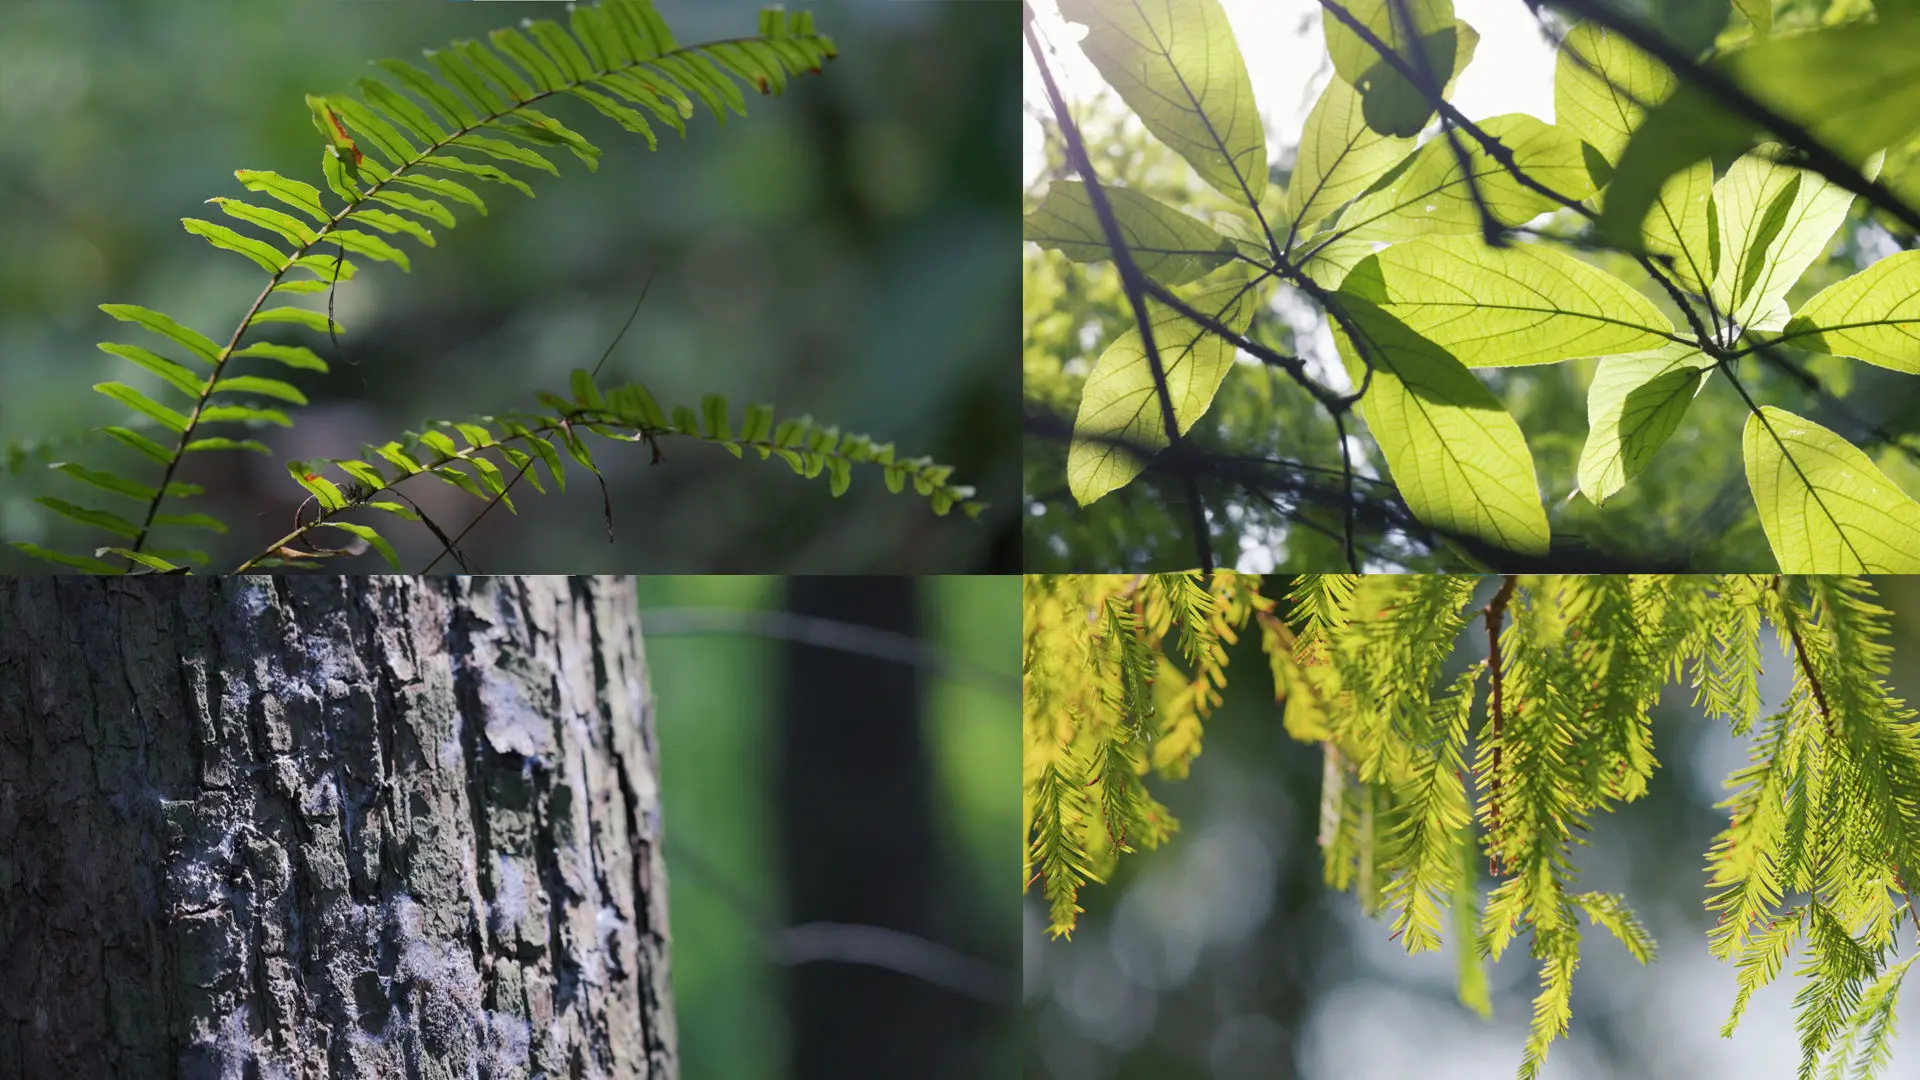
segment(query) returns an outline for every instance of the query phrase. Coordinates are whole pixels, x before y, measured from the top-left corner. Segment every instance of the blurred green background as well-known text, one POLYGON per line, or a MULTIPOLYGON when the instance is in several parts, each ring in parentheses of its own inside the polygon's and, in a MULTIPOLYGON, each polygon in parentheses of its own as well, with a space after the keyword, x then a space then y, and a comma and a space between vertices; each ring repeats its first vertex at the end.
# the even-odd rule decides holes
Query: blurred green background
MULTIPOLYGON (((658 713, 675 996, 685 1077, 689 1080, 804 1080, 791 1066, 783 968, 775 963, 755 929, 755 918, 783 922, 777 784, 783 655, 792 645, 765 637, 675 635, 669 609, 716 608, 774 612, 785 605, 783 579, 746 577, 651 578, 639 579, 642 630, 658 713), (649 631, 649 611, 656 613, 660 632, 649 631)), ((1009 576, 924 578, 911 583, 919 628, 914 636, 952 658, 1005 676, 1009 688, 923 673, 922 728, 938 842, 933 850, 948 888, 927 937, 1017 978, 1019 898, 1011 888, 1006 860, 1018 831, 1019 742, 1016 723, 1019 578, 1009 576)), ((896 996, 929 990, 944 1011, 977 1013, 972 1037, 941 1049, 947 1077, 1016 1076, 1019 1034, 1011 1000, 994 1008, 881 971, 896 996)), ((874 843, 867 858, 883 862, 901 855, 874 843)), ((870 797, 855 783, 848 798, 859 803, 870 797)))
MULTIPOLYGON (((1487 969, 1495 1015, 1487 1022, 1456 1002, 1456 958, 1450 929, 1444 952, 1409 956, 1385 920, 1365 917, 1355 895, 1325 886, 1316 835, 1322 771, 1322 751, 1286 735, 1257 635, 1248 632, 1231 653, 1223 704, 1207 722, 1205 748, 1185 781, 1149 783, 1181 825, 1163 849, 1122 859, 1112 881, 1082 890, 1083 913, 1070 941, 1046 937, 1047 906, 1035 889, 1024 906, 1025 1077, 1035 1080, 1502 1080, 1516 1075, 1527 1033, 1540 966, 1517 947, 1487 969)), ((1653 713, 1656 769, 1647 796, 1595 818, 1574 858, 1583 888, 1623 894, 1660 945, 1656 963, 1640 966, 1609 935, 1582 922, 1585 945, 1574 981, 1570 1035, 1552 1046, 1541 1080, 1789 1080, 1801 1057, 1791 1002, 1803 985, 1798 949, 1775 983, 1757 992, 1731 1039, 1718 1035, 1734 1000, 1736 968, 1708 952, 1706 853, 1725 822, 1726 778, 1748 762, 1749 740, 1702 716, 1690 687, 1669 683, 1653 713)), ((1920 577, 1873 578, 1879 605, 1892 610, 1889 686, 1910 702, 1920 687, 1920 577)), ((1886 1077, 1920 1076, 1920 1008, 1908 984, 1886 1077)), ((1763 638, 1762 697, 1769 711, 1785 701, 1793 668, 1770 634, 1763 638)), ((1450 672, 1487 655, 1484 630, 1476 619, 1461 636, 1450 672)), ((1283 597, 1289 582, 1276 576, 1263 583, 1263 594, 1283 597)), ((1484 604, 1497 585, 1489 578, 1474 598, 1484 604)))
MULTIPOLYGON (((518 498, 523 516, 494 513, 463 542, 475 570, 521 572, 960 572, 1017 566, 1014 331, 1017 113, 1015 5, 826 0, 807 5, 841 52, 822 77, 796 78, 782 99, 747 94, 749 115, 718 126, 703 108, 683 142, 666 132, 659 153, 574 100, 552 110, 606 150, 598 172, 555 154, 562 175, 534 180, 535 200, 488 184, 489 217, 463 208, 431 252, 409 242, 414 272, 369 262, 336 298, 349 367, 322 336, 279 325, 261 339, 307 343, 335 364, 331 376, 294 373, 313 405, 296 413, 296 428, 263 433, 278 456, 207 454, 185 478, 210 489, 203 506, 234 525, 231 536, 190 535, 228 566, 286 532, 300 493, 280 464, 288 458, 353 455, 422 422, 530 406, 535 389, 564 390, 569 369, 594 366, 627 317, 650 271, 658 273, 636 323, 602 371, 603 383, 642 378, 662 401, 695 404, 705 392, 807 414, 949 464, 992 505, 979 522, 933 516, 923 499, 888 494, 877 471, 861 470, 842 501, 773 460, 737 462, 721 448, 669 440, 666 463, 650 469, 644 448, 601 449, 618 537, 609 545, 597 489, 583 473, 564 496, 518 498)), ((335 0, 11 0, 0 56, 0 445, 126 421, 127 411, 87 389, 109 377, 147 388, 152 378, 95 349, 97 341, 154 342, 96 310, 105 301, 151 306, 223 341, 262 284, 259 269, 182 231, 182 216, 221 217, 204 199, 244 195, 235 168, 270 169, 318 185, 320 144, 302 94, 346 91, 377 57, 418 59, 420 50, 532 17, 565 17, 561 4, 342 3, 335 0)), ((98 438, 30 457, 0 479, 0 537, 83 551, 102 541, 29 501, 51 489, 46 460, 110 461, 150 483, 151 465, 98 438)), ((657 5, 683 43, 753 32, 757 4, 735 0, 663 0, 657 5)), ((420 486, 428 510, 458 528, 480 504, 441 484, 420 486)), ((429 537, 395 521, 394 537, 410 572, 435 550, 429 537)), ((0 572, 51 569, 0 547, 0 572)), ((100 493, 60 480, 58 495, 98 506, 100 493)), ((378 572, 386 565, 371 553, 337 568, 378 572)))

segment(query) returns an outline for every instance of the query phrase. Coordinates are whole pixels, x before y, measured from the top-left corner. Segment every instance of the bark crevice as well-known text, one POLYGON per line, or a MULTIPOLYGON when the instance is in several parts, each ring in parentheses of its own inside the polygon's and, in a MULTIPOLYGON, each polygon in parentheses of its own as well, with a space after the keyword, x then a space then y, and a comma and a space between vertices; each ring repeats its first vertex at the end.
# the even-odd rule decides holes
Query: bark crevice
POLYGON ((0 583, 0 1076, 272 1077, 677 1077, 664 945, 665 881, 659 857, 657 786, 632 586, 621 580, 151 578, 129 580, 21 579, 0 583))

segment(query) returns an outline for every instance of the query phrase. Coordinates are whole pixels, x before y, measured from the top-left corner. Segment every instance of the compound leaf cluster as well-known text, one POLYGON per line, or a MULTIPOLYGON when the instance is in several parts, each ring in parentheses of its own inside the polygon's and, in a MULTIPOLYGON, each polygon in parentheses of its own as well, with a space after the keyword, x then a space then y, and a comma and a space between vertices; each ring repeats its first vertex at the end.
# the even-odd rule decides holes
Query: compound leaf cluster
MULTIPOLYGON (((1521 113, 1469 120, 1445 100, 1478 39, 1446 0, 1322 0, 1323 30, 1334 73, 1308 117, 1284 194, 1269 188, 1266 142, 1239 47, 1218 0, 1144 6, 1063 1, 1061 15, 1088 28, 1080 50, 1152 136, 1182 156, 1208 190, 1189 199, 1207 218, 1114 183, 1101 221, 1091 158, 1075 157, 1027 214, 1025 239, 1078 263, 1114 259, 1124 247, 1154 314, 1101 347, 1086 380, 1065 467, 1072 496, 1084 506, 1131 482, 1209 410, 1237 355, 1285 372, 1335 419, 1356 409, 1408 512, 1465 555, 1542 556, 1553 541, 1531 447, 1479 369, 1598 360, 1588 391, 1588 430, 1575 477, 1546 480, 1599 506, 1624 490, 1686 421, 1689 406, 1718 373, 1747 405, 1743 461, 1755 511, 1780 569, 1797 573, 1920 572, 1920 505, 1842 434, 1753 397, 1740 372, 1759 363, 1794 369, 1782 346, 1919 373, 1920 260, 1902 251, 1826 287, 1794 309, 1788 296, 1863 201, 1892 206, 1872 184, 1886 152, 1920 132, 1920 90, 1909 59, 1920 49, 1920 20, 1896 6, 1870 22, 1861 4, 1840 24, 1776 35, 1762 2, 1710 63, 1654 54, 1599 12, 1563 33, 1556 60, 1554 125, 1521 113), (1304 301, 1326 313, 1348 376, 1344 386, 1254 331, 1263 310, 1287 311, 1304 301), (1143 331, 1162 338, 1159 367, 1143 331), (1605 246, 1632 258, 1593 258, 1605 246)), ((1340 507, 1353 570, 1353 465, 1341 446, 1345 486, 1324 501, 1340 507)))

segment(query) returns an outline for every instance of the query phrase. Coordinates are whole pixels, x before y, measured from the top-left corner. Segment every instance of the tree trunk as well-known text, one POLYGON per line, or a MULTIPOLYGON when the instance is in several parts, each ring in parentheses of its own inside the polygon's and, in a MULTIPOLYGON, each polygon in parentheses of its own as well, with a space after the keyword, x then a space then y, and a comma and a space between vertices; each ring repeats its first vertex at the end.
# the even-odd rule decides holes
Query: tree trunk
POLYGON ((655 737, 631 582, 601 578, 147 578, 0 580, 0 1076, 35 1078, 607 1077, 676 1078, 655 737))
MULTIPOLYGON (((880 927, 936 941, 945 936, 939 901, 947 890, 934 809, 934 780, 923 732, 923 687, 916 667, 893 660, 795 642, 787 648, 779 794, 789 923, 833 923, 880 927)), ((839 963, 795 965, 787 975, 786 1009, 792 1037, 792 1076, 797 1080, 911 1077, 921 1080, 963 1080, 992 1009, 929 983, 882 967, 839 963)), ((900 577, 798 577, 787 580, 787 609, 794 614, 838 620, 914 638, 919 634, 915 579, 900 577)))

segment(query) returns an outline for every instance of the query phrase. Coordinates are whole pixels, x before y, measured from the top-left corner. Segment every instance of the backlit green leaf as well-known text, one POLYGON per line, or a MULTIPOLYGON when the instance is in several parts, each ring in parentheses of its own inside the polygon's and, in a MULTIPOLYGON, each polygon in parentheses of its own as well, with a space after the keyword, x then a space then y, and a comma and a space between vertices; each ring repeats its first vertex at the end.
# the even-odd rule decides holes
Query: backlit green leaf
MULTIPOLYGON (((1464 174, 1447 139, 1434 139, 1421 146, 1408 168, 1391 185, 1362 197, 1340 215, 1338 232, 1371 240, 1400 240, 1428 233, 1480 232, 1480 218, 1464 174)), ((1490 118, 1479 125, 1512 153, 1519 169, 1544 186, 1577 201, 1592 193, 1593 183, 1577 138, 1530 115, 1516 113, 1490 118)), ((1505 167, 1494 160, 1476 140, 1461 137, 1480 194, 1498 222, 1518 226, 1559 204, 1521 183, 1505 167)))
POLYGON ((1743 441, 1746 473, 1763 528, 1783 573, 1920 573, 1920 505, 1886 477, 1864 453, 1833 432, 1783 410, 1766 406, 1748 420, 1743 441))
POLYGON ((1064 0, 1059 5, 1063 17, 1089 27, 1081 48, 1106 81, 1134 111, 1148 131, 1187 160, 1205 182, 1240 205, 1256 205, 1266 190, 1268 169, 1265 134, 1243 60, 1228 19, 1217 0, 1064 0))
MULTIPOLYGON (((1128 189, 1102 185, 1122 237, 1142 272, 1168 285, 1190 282, 1232 258, 1223 237, 1205 224, 1150 197, 1128 189)), ((1111 257, 1105 236, 1084 182, 1055 180, 1040 205, 1026 216, 1022 238, 1081 262, 1099 262, 1111 257)))
POLYGON ((118 382, 103 382, 93 386, 96 391, 114 399, 152 418, 164 426, 176 432, 184 432, 188 426, 188 418, 181 413, 155 402, 134 388, 118 382))
MULTIPOLYGON (((1404 137, 1418 134, 1434 113, 1426 96, 1374 47, 1331 9, 1322 7, 1322 24, 1336 74, 1355 88, 1364 99, 1364 111, 1371 127, 1385 134, 1404 137)), ((1351 0, 1343 5, 1347 13, 1361 23, 1418 75, 1431 70, 1437 82, 1444 84, 1454 69, 1459 36, 1451 0, 1351 0)))
POLYGON ((244 406, 221 405, 203 407, 199 417, 203 424, 226 422, 241 423, 257 426, 267 424, 289 428, 293 426, 289 417, 281 410, 244 406))
POLYGON ((279 307, 264 310, 255 314, 251 321, 255 324, 274 322, 288 322, 307 327, 325 334, 330 330, 337 332, 342 328, 335 322, 331 322, 325 313, 308 309, 291 307, 279 307))
POLYGON ((164 314, 134 305, 106 304, 99 306, 101 310, 119 320, 136 323, 155 333, 169 338, 186 347, 197 356, 211 363, 219 359, 220 350, 210 338, 184 326, 164 314))
POLYGON ((1394 245, 1362 261, 1343 281, 1341 293, 1366 299, 1467 366, 1518 366, 1658 348, 1667 341, 1673 326, 1656 305, 1622 281, 1559 250, 1542 244, 1519 243, 1503 248, 1489 248, 1476 236, 1441 236, 1394 245))
POLYGON ((107 574, 120 574, 126 572, 126 567, 95 558, 68 554, 25 541, 12 541, 12 546, 30 556, 45 561, 94 573, 107 574))
POLYGON ((329 370, 328 365, 311 350, 303 346, 291 346, 267 343, 259 343, 236 350, 234 356, 257 356, 274 360, 288 367, 325 373, 329 370))
POLYGON ((223 535, 229 530, 225 524, 212 516, 202 513, 163 513, 154 515, 153 523, 155 527, 169 526, 201 529, 223 535))
POLYGON ((246 189, 263 193, 299 210, 311 217, 318 223, 324 224, 331 220, 331 216, 325 209, 317 189, 305 183, 287 178, 272 171, 237 170, 235 174, 246 189))
POLYGON ((1787 326, 1781 338, 1798 347, 1854 358, 1898 371, 1920 374, 1920 251, 1900 251, 1875 262, 1866 269, 1826 288, 1807 301, 1787 326))
POLYGON ((123 358, 157 375, 191 399, 198 399, 203 381, 183 366, 166 359, 148 350, 135 346, 113 343, 100 343, 98 347, 104 351, 123 358))
MULTIPOLYGON (((88 468, 72 462, 52 463, 49 468, 63 472, 95 487, 141 501, 151 500, 157 493, 154 488, 108 472, 88 468)), ((181 487, 180 493, 185 495, 184 485, 169 484, 169 488, 181 487)))
POLYGON ((396 572, 401 572, 401 566, 396 553, 390 543, 374 528, 356 523, 337 521, 327 521, 322 526, 343 531, 366 541, 380 553, 396 572))
POLYGON ((171 452, 145 436, 128 428, 117 426, 108 426, 100 429, 118 441, 132 448, 155 461, 165 464, 171 460, 171 452))
POLYGON ((213 388, 213 393, 232 392, 247 392, 260 394, 300 405, 307 405, 307 399, 301 391, 291 385, 280 380, 254 376, 236 376, 220 379, 213 388))
POLYGON ((1697 349, 1676 343, 1659 350, 1636 354, 1603 357, 1588 388, 1589 433, 1578 466, 1579 490, 1591 503, 1602 504, 1642 471, 1674 431, 1713 367, 1713 361, 1697 349))
MULTIPOLYGON (((1518 425, 1485 386, 1455 358, 1364 300, 1349 297, 1343 303, 1361 335, 1375 370, 1359 410, 1382 451, 1401 495, 1416 518, 1447 533, 1470 536, 1512 551, 1533 555, 1545 555, 1551 538, 1532 459, 1518 425)), ((1356 386, 1365 375, 1364 363, 1345 333, 1336 329, 1335 340, 1356 386)))
POLYGON ((298 219, 279 211, 250 204, 240 200, 222 197, 216 197, 207 201, 217 205, 229 216, 277 233, 289 243, 299 248, 312 244, 317 238, 317 234, 298 219))
POLYGON ((1610 163, 1617 162, 1631 135, 1644 116, 1646 108, 1662 102, 1673 89, 1675 78, 1666 66, 1614 32, 1589 23, 1576 24, 1566 35, 1556 57, 1554 100, 1556 121, 1593 147, 1610 163))
MULTIPOLYGON (((1799 125, 1823 145, 1854 165, 1865 165, 1873 154, 1906 139, 1920 124, 1920 67, 1912 61, 1920 52, 1920 19, 1876 22, 1850 22, 1804 33, 1774 36, 1726 53, 1707 63, 1775 113, 1799 125)), ((1755 122, 1724 107, 1706 91, 1683 83, 1640 124, 1620 157, 1599 228, 1613 242, 1631 247, 1639 242, 1639 226, 1669 176, 1701 158, 1746 150, 1760 130, 1755 122)))
POLYGON ((1733 5, 1750 21, 1757 35, 1764 36, 1770 33, 1773 21, 1772 16, 1773 0, 1733 0, 1733 5))
POLYGON ((1719 264, 1711 293, 1719 311, 1740 325, 1776 330, 1784 323, 1784 297, 1799 277, 1826 248, 1844 222, 1853 198, 1851 193, 1810 172, 1770 161, 1764 149, 1737 159, 1712 190, 1720 241, 1719 264))
POLYGON ((1331 79, 1310 113, 1303 130, 1288 193, 1288 208, 1297 230, 1308 230, 1333 210, 1361 193, 1392 165, 1406 156, 1413 149, 1413 139, 1380 134, 1368 126, 1361 112, 1359 94, 1344 79, 1331 79))
POLYGON ((1719 221, 1712 197, 1714 181, 1711 161, 1704 159, 1670 177, 1643 225, 1647 252, 1670 259, 1671 270, 1682 288, 1703 296, 1716 275, 1720 259, 1719 221))
POLYGON ((141 528, 117 514, 81 506, 53 497, 43 496, 35 498, 35 502, 73 520, 100 528, 118 535, 130 538, 140 535, 141 528))
MULTIPOLYGON (((1068 458, 1068 479, 1073 496, 1085 506, 1136 478, 1154 453, 1168 445, 1163 412, 1138 327, 1126 331, 1103 352, 1085 383, 1068 458)), ((1185 433, 1207 409, 1233 362, 1234 348, 1170 309, 1149 301, 1153 332, 1179 432, 1185 433)), ((1236 330, 1243 330, 1250 316, 1247 285, 1230 282, 1210 286, 1184 298, 1191 306, 1236 330)))
POLYGON ((186 231, 201 236, 214 246, 243 255, 270 273, 279 273, 287 264, 290 257, 263 241, 243 235, 228 227, 200 219, 188 218, 182 220, 186 231))

